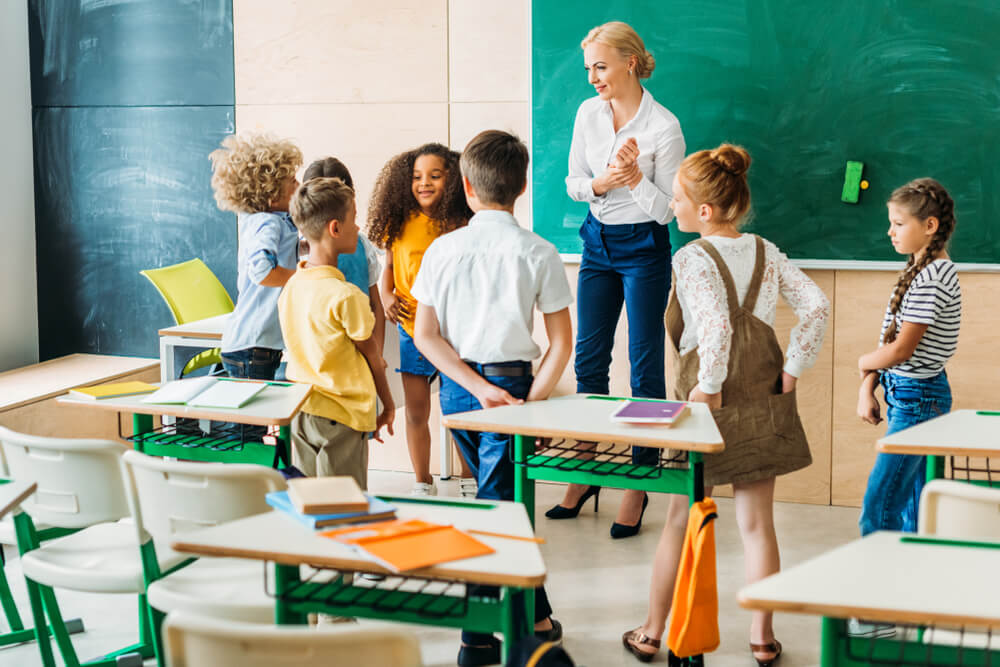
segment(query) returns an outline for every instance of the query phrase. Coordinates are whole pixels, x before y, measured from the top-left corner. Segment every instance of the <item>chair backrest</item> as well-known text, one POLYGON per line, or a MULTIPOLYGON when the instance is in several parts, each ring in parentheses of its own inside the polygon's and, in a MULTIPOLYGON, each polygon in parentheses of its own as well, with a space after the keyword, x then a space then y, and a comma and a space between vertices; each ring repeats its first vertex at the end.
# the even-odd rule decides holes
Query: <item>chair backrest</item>
POLYGON ((165 267, 139 271, 153 284, 172 312, 177 324, 182 324, 232 312, 234 305, 227 291, 212 271, 201 259, 196 258, 188 261, 165 267))
POLYGON ((172 612, 167 616, 164 627, 168 666, 173 667, 302 667, 306 665, 322 665, 326 667, 355 667, 360 665, 386 667, 420 667, 422 663, 418 643, 412 632, 401 628, 381 627, 362 628, 355 625, 335 627, 300 628, 253 624, 199 616, 183 612, 172 612))
POLYGON ((134 517, 142 539, 147 534, 152 536, 158 549, 167 548, 174 533, 191 530, 270 511, 271 507, 265 503, 265 493, 286 488, 284 477, 275 470, 259 465, 176 461, 146 455, 132 450, 121 458, 134 517))
POLYGON ((920 499, 919 524, 918 533, 948 538, 1000 541, 1000 488, 990 488, 964 482, 949 480, 933 480, 925 486, 920 499))
POLYGON ((55 438, 25 435, 0 426, 0 442, 12 479, 37 482, 37 491, 20 506, 32 519, 58 527, 79 528, 127 517, 130 512, 119 465, 120 458, 127 449, 123 444, 107 440, 55 438))

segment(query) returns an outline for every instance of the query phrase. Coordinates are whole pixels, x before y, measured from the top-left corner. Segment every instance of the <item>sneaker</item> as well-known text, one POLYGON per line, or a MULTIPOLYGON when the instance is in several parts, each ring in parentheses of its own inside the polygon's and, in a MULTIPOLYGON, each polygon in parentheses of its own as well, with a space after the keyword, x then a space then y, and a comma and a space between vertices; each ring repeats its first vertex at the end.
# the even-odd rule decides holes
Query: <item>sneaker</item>
POLYGON ((410 492, 410 496, 437 496, 437 486, 433 483, 428 483, 416 482, 410 492))
POLYGON ((855 618, 849 618, 847 626, 847 634, 851 637, 867 638, 871 639, 878 638, 887 638, 895 636, 896 632, 896 628, 894 625, 863 620, 855 618))
POLYGON ((478 485, 475 478, 459 478, 459 484, 460 496, 463 498, 476 498, 478 491, 478 485))

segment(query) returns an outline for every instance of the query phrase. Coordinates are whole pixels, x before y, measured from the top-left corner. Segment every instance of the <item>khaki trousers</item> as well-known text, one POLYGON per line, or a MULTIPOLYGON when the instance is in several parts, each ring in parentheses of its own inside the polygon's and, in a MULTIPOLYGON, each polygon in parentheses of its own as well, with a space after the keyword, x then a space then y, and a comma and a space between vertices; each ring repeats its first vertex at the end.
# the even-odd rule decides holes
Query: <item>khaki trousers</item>
POLYGON ((293 450, 293 464, 306 475, 312 477, 323 476, 346 475, 353 477, 362 489, 367 489, 368 443, 364 433, 355 430, 347 426, 320 416, 300 412, 294 417, 291 427, 293 450))

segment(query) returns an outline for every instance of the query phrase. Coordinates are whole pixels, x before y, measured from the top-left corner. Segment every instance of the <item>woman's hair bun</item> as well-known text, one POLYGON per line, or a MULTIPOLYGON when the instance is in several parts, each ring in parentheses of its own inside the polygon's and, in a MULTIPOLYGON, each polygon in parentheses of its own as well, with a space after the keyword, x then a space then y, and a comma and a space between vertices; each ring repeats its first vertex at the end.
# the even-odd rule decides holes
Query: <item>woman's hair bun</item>
POLYGON ((639 77, 644 78, 649 77, 655 69, 656 63, 654 56, 648 51, 644 51, 640 59, 641 67, 639 68, 642 73, 639 77))
POLYGON ((751 163, 751 158, 748 152, 742 147, 731 144, 723 144, 710 151, 710 158, 722 168, 726 172, 736 176, 743 176, 748 170, 751 163))

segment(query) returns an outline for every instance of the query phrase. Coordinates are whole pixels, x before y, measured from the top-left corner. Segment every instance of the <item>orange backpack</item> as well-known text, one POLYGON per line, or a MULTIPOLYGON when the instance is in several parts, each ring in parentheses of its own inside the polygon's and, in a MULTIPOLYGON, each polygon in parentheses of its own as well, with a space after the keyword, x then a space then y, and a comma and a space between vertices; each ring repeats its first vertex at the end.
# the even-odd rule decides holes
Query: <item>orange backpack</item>
POLYGON ((666 645, 674 655, 683 658, 714 651, 719 645, 718 608, 714 525, 712 521, 717 517, 715 502, 709 497, 691 506, 690 513, 674 590, 666 645))

